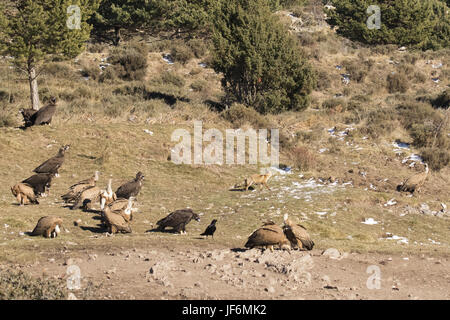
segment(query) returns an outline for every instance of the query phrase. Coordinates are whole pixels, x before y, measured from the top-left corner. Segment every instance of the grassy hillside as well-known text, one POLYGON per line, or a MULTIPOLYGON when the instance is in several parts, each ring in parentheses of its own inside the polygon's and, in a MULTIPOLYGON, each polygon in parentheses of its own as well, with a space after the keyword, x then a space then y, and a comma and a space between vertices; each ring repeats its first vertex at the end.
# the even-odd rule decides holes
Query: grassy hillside
POLYGON ((197 246, 242 247, 250 233, 265 220, 272 219, 281 225, 283 213, 288 213, 306 225, 319 250, 334 247, 344 250, 364 252, 409 252, 448 253, 450 242, 448 212, 442 217, 420 213, 423 202, 434 212, 441 211, 441 202, 449 206, 449 168, 445 161, 449 151, 448 107, 436 106, 437 98, 449 87, 449 50, 437 52, 406 52, 390 46, 367 48, 340 38, 306 8, 292 16, 288 11, 278 13, 298 38, 319 76, 318 88, 313 92, 311 107, 304 112, 262 116, 237 106, 223 112, 219 103, 224 94, 220 86, 220 76, 208 67, 208 45, 200 39, 171 41, 135 36, 123 46, 141 47, 147 60, 147 70, 142 78, 132 80, 122 79, 116 65, 110 64, 119 49, 103 44, 90 44, 87 51, 71 62, 51 62, 38 82, 43 103, 52 95, 59 97, 58 110, 51 125, 20 130, 21 120, 18 110, 29 105, 28 86, 22 75, 10 67, 7 56, 0 59, 0 153, 0 192, 0 261, 21 262, 37 259, 40 253, 73 250, 167 246, 179 243, 197 246), (277 127, 282 133, 281 163, 294 167, 290 174, 278 173, 269 184, 272 190, 237 192, 228 189, 261 168, 249 165, 200 166, 176 165, 167 159, 174 144, 169 137, 176 128, 193 130, 193 120, 202 120, 206 129, 277 127), (88 177, 97 169, 101 172, 99 185, 105 187, 110 176, 113 180, 113 190, 142 170, 146 177, 138 202, 139 210, 132 225, 133 234, 108 237, 97 227, 99 214, 72 210, 63 207, 60 197, 72 183, 88 177), (72 144, 59 178, 55 179, 49 197, 41 199, 39 206, 18 207, 9 187, 30 176, 34 167, 55 154, 61 144, 72 144), (396 185, 414 173, 423 171, 423 164, 404 160, 431 147, 426 143, 418 143, 419 128, 413 126, 424 122, 425 118, 444 124, 434 140, 431 159, 441 169, 432 171, 421 193, 410 197, 395 191, 396 185), (147 232, 161 218, 170 212, 188 206, 202 214, 202 222, 188 224, 188 236, 147 232), (69 232, 54 240, 31 238, 23 233, 31 230, 42 215, 62 216, 69 232), (201 241, 198 236, 214 217, 219 220, 217 234, 212 241, 201 241), (387 233, 406 238, 408 243, 383 238, 387 233), (369 225, 361 223, 371 217, 379 224, 369 225), (406 148, 394 146, 394 141, 411 144, 406 148), (396 80, 387 78, 394 73, 402 75, 396 80), (345 85, 342 74, 347 73, 350 81, 345 85), (74 226, 73 221, 82 219, 81 227, 74 226), (434 157, 440 149, 444 155, 434 157))

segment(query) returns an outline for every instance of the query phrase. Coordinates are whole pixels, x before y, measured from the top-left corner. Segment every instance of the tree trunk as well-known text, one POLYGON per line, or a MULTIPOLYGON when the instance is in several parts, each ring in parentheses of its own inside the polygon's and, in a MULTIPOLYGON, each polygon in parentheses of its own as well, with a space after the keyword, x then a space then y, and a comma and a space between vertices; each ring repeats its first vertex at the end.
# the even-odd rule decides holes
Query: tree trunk
POLYGON ((39 110, 40 106, 38 88, 37 78, 36 75, 36 71, 34 67, 29 68, 29 78, 30 90, 30 94, 32 109, 37 110, 39 110))

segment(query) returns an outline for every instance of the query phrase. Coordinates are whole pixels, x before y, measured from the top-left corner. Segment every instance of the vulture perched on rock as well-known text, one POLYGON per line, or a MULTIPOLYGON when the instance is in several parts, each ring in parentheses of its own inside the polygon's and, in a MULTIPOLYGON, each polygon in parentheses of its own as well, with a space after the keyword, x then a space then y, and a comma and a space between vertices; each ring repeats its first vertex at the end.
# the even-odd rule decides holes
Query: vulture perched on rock
POLYGON ((91 187, 89 187, 82 191, 76 199, 74 204, 71 208, 72 210, 77 209, 81 207, 85 210, 87 210, 91 209, 93 203, 99 200, 101 191, 99 187, 95 186, 91 187))
POLYGON ((192 209, 180 209, 182 210, 177 210, 171 213, 166 217, 160 220, 156 223, 158 226, 157 231, 164 231, 166 227, 171 227, 176 232, 182 234, 187 234, 185 229, 187 224, 193 219, 199 222, 201 217, 195 213, 194 213, 192 209))
POLYGON ((35 195, 33 187, 28 184, 24 183, 19 183, 12 187, 11 188, 12 194, 15 196, 21 206, 24 205, 31 203, 34 204, 39 204, 38 199, 37 201, 37 196, 35 195))
POLYGON ((203 236, 207 236, 205 237, 212 236, 213 238, 213 234, 214 234, 216 230, 216 226, 215 225, 217 221, 217 219, 214 219, 210 224, 205 230, 202 234, 199 235, 203 236))
POLYGON ((33 115, 38 111, 31 108, 27 108, 29 109, 20 109, 19 111, 23 117, 24 121, 24 126, 25 128, 29 127, 33 125, 33 115))
POLYGON ((289 247, 290 243, 283 231, 283 229, 277 225, 272 221, 266 221, 261 227, 256 230, 249 236, 248 240, 245 245, 246 248, 250 248, 259 247, 270 248, 273 252, 273 246, 278 246, 281 248, 289 247))
POLYGON ((52 180, 54 176, 53 174, 40 173, 32 176, 22 181, 22 183, 29 185, 33 188, 35 194, 39 196, 45 196, 47 191, 48 192, 51 185, 52 180))
POLYGON ((48 105, 45 106, 41 108, 35 113, 31 116, 31 119, 32 125, 39 125, 50 124, 52 120, 52 118, 56 110, 56 99, 55 97, 51 97, 48 105))
POLYGON ((129 221, 130 221, 126 215, 126 213, 122 212, 112 211, 109 206, 106 206, 103 212, 103 218, 106 225, 109 233, 119 233, 117 232, 126 233, 130 233, 132 232, 129 221))
POLYGON ((397 186, 397 191, 404 192, 409 192, 412 194, 416 191, 420 191, 420 189, 423 185, 427 177, 429 170, 428 165, 429 164, 425 163, 425 171, 421 173, 417 174, 414 175, 407 179, 401 184, 397 186))
POLYGON ((39 219, 38 223, 34 229, 31 234, 33 236, 43 236, 47 238, 56 238, 59 233, 60 233, 62 226, 63 219, 62 221, 62 219, 58 217, 47 216, 39 219))
POLYGON ((87 188, 95 186, 98 179, 99 172, 97 171, 96 170, 94 175, 88 179, 83 180, 69 187, 69 192, 61 196, 65 203, 72 202, 76 200, 81 193, 82 192, 87 188))
POLYGON ((109 178, 108 183, 106 190, 102 190, 100 196, 100 207, 102 211, 106 205, 108 205, 116 200, 117 200, 116 194, 112 191, 112 179, 110 179, 109 178))
POLYGON ((136 174, 136 175, 135 179, 124 184, 119 187, 115 193, 117 198, 122 198, 127 199, 131 197, 136 197, 139 193, 141 189, 142 185, 142 181, 144 180, 144 176, 141 171, 136 174))
POLYGON ((286 236, 290 242, 292 248, 298 248, 301 250, 312 250, 314 243, 311 239, 305 227, 301 226, 303 225, 293 223, 288 217, 288 214, 284 214, 284 223, 283 230, 286 236))
POLYGON ((52 174, 56 176, 59 176, 58 171, 64 162, 64 159, 65 153, 70 147, 70 145, 65 145, 60 148, 57 155, 47 160, 33 170, 33 172, 39 173, 43 173, 52 174))

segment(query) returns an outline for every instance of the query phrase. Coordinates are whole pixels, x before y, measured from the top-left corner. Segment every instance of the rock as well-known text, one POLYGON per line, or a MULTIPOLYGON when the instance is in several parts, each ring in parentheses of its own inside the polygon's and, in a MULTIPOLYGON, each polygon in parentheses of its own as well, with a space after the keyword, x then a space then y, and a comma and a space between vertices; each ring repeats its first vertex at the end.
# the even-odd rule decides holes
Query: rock
POLYGON ((82 220, 80 219, 77 220, 73 222, 74 226, 78 226, 82 224, 82 220))
POLYGON ((88 260, 90 260, 95 261, 97 258, 98 257, 97 254, 91 254, 87 257, 89 257, 88 260))
POLYGON ((149 271, 150 273, 151 274, 158 277, 162 277, 163 276, 168 272, 174 269, 174 262, 172 261, 161 261, 163 262, 158 262, 151 267, 149 271))
POLYGON ((339 259, 341 256, 340 252, 337 249, 333 248, 328 248, 321 254, 324 256, 326 256, 330 258, 331 259, 339 259))
POLYGON ((419 209, 422 214, 428 215, 432 215, 432 212, 429 207, 426 203, 422 203, 420 206, 420 209, 419 209))

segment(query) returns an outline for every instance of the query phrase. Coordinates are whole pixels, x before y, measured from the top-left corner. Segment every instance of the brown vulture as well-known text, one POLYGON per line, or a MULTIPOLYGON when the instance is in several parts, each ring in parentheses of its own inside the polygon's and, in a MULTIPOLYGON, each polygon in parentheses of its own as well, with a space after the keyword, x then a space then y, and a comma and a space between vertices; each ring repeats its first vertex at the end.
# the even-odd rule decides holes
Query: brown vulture
POLYGON ((61 196, 61 197, 66 203, 71 202, 76 200, 77 198, 81 193, 83 191, 89 187, 91 187, 95 186, 98 179, 99 172, 97 171, 96 170, 94 175, 88 179, 83 180, 69 187, 69 192, 61 196))
POLYGON ((423 185, 427 177, 429 170, 428 165, 429 164, 425 163, 425 171, 421 173, 417 174, 416 174, 405 180, 402 184, 397 186, 397 191, 405 192, 409 192, 412 194, 416 191, 420 191, 420 189, 423 185))
POLYGON ((124 184, 119 187, 115 193, 117 198, 122 198, 127 199, 131 197, 136 197, 139 193, 142 187, 142 181, 144 180, 144 176, 141 171, 136 174, 136 175, 135 179, 124 184))
POLYGON ((216 225, 217 219, 213 219, 212 221, 205 230, 202 234, 199 235, 203 236, 207 236, 205 237, 211 236, 213 237, 214 232, 215 234, 216 229, 216 225))
POLYGON ((70 145, 65 145, 60 148, 57 155, 47 160, 33 170, 33 172, 40 173, 48 173, 52 174, 56 176, 59 176, 58 171, 59 169, 62 165, 64 161, 65 152, 70 148, 70 145))
POLYGON ((48 192, 51 185, 52 180, 54 176, 53 174, 40 173, 32 176, 22 181, 22 183, 24 183, 30 185, 33 189, 35 194, 39 196, 45 196, 47 191, 48 192))
POLYGON ((288 214, 284 214, 284 223, 283 230, 286 236, 291 243, 291 247, 295 248, 299 248, 301 250, 313 250, 314 243, 311 239, 305 227, 301 226, 303 225, 293 223, 288 217, 288 214))
POLYGON ((101 191, 99 187, 95 186, 91 187, 89 187, 82 191, 76 199, 74 204, 71 208, 72 210, 77 209, 81 207, 85 210, 89 210, 92 206, 93 203, 99 200, 101 191))
POLYGON ((48 105, 45 106, 41 108, 35 113, 31 116, 31 119, 32 125, 39 125, 50 124, 52 120, 52 118, 56 110, 56 99, 55 97, 51 97, 48 105))
POLYGON ((289 247, 290 243, 283 231, 284 230, 273 222, 273 221, 269 221, 265 222, 262 226, 253 232, 249 237, 245 245, 246 248, 262 247, 269 248, 273 251, 273 246, 277 245, 281 248, 289 247))
POLYGON ((38 223, 34 229, 31 234, 33 236, 43 236, 47 238, 55 238, 60 233, 62 225, 63 220, 62 219, 58 217, 47 216, 39 219, 38 223))
POLYGON ((199 222, 200 218, 198 214, 194 213, 192 209, 180 209, 182 210, 177 210, 171 213, 167 216, 156 223, 158 226, 157 231, 164 231, 166 227, 171 227, 176 232, 182 234, 187 234, 185 229, 187 224, 193 219, 199 222))
POLYGON ((35 194, 34 191, 33 187, 28 184, 24 183, 19 183, 12 187, 11 188, 12 194, 15 196, 21 206, 24 205, 31 203, 34 204, 39 204, 39 203, 35 194))
POLYGON ((32 116, 38 111, 31 108, 25 109, 21 108, 19 111, 23 117, 24 121, 24 127, 26 128, 31 126, 33 125, 32 116))
POLYGON ((130 226, 129 219, 128 222, 125 216, 120 212, 116 212, 111 210, 109 206, 106 206, 103 212, 103 218, 106 225, 109 233, 119 233, 117 232, 126 233, 131 233, 132 231, 130 226))

